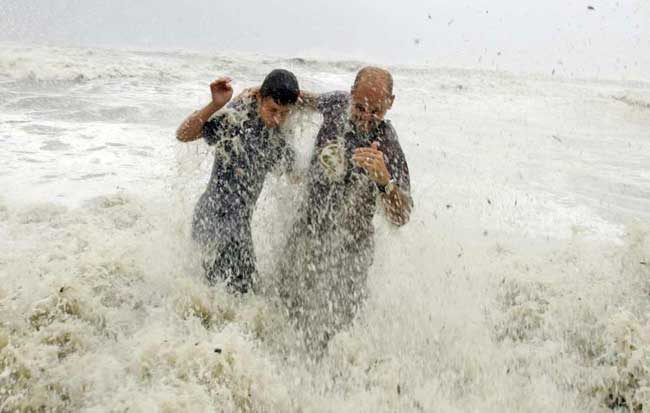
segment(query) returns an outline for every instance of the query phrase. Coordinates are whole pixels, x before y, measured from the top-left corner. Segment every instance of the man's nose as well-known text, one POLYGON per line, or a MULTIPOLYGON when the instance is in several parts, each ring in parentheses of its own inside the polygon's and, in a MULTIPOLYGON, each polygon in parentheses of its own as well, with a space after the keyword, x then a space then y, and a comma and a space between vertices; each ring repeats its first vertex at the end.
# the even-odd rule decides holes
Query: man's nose
POLYGON ((374 117, 374 115, 372 113, 368 112, 362 112, 362 119, 369 121, 373 119, 374 117))

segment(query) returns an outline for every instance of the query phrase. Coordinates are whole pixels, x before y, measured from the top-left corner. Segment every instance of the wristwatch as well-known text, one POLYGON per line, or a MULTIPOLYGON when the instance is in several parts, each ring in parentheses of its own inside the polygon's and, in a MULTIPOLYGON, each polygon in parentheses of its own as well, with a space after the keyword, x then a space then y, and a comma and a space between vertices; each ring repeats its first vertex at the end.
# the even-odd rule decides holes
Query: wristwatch
POLYGON ((377 185, 378 188, 381 193, 384 193, 389 194, 397 187, 395 179, 391 178, 386 185, 382 186, 383 185, 377 185))

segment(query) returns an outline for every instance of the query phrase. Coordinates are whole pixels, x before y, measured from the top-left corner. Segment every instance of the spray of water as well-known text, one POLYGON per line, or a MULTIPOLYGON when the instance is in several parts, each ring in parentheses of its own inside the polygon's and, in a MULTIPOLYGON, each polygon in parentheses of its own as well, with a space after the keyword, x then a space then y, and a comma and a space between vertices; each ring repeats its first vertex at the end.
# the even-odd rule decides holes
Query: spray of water
MULTIPOLYGON (((215 71, 234 76, 237 88, 256 84, 272 66, 286 66, 298 74, 304 87, 318 91, 349 88, 357 66, 353 63, 285 61, 263 62, 263 58, 144 53, 108 50, 3 47, 0 51, 0 140, 2 147, 0 222, 0 411, 494 411, 641 411, 650 407, 650 229, 648 225, 649 110, 635 101, 650 102, 650 85, 639 83, 583 82, 415 67, 394 67, 397 101, 391 114, 413 174, 414 213, 408 226, 397 230, 376 216, 377 246, 368 284, 369 296, 354 324, 334 337, 324 358, 314 361, 301 347, 301 339, 272 298, 264 294, 235 297, 206 284, 189 231, 192 209, 205 184, 213 156, 202 143, 176 144, 172 135, 177 122, 208 98, 206 86, 215 71)), ((269 176, 252 223, 262 282, 271 287, 277 275, 273 271, 302 189, 286 177, 269 176)), ((304 171, 319 118, 297 113, 288 131, 304 171)))

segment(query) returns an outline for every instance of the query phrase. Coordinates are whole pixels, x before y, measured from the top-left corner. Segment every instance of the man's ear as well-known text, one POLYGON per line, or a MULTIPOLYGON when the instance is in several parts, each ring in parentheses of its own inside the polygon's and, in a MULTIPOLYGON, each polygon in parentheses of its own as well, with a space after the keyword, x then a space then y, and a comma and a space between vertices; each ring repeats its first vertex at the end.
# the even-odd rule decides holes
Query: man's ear
POLYGON ((391 109, 396 96, 392 95, 387 99, 387 111, 391 109))

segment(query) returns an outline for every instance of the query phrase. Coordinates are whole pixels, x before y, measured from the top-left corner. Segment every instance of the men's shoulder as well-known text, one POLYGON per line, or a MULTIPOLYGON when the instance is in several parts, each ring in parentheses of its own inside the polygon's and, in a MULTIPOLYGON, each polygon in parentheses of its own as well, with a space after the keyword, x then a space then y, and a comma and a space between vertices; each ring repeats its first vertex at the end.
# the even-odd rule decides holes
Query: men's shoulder
POLYGON ((234 125, 240 125, 253 114, 254 116, 255 104, 253 98, 245 97, 238 97, 229 102, 226 106, 216 113, 215 113, 211 119, 216 119, 225 126, 234 125))
POLYGON ((391 121, 386 119, 387 120, 382 121, 381 126, 381 133, 384 138, 388 141, 393 141, 397 143, 399 145, 398 139, 398 135, 396 130, 392 124, 391 121))
POLYGON ((400 163, 407 163, 396 131, 392 124, 389 120, 384 120, 380 126, 379 139, 381 145, 380 148, 389 158, 393 158, 400 163))
POLYGON ((319 96, 332 100, 336 100, 341 101, 341 100, 348 101, 350 98, 350 93, 345 91, 337 90, 339 91, 332 91, 323 93, 319 96))
POLYGON ((242 124, 249 119, 254 108, 254 103, 245 98, 237 98, 228 103, 228 105, 217 112, 205 123, 202 132, 202 136, 209 145, 213 145, 219 141, 224 137, 239 134, 241 133, 242 124))
POLYGON ((317 108, 321 113, 328 112, 333 112, 342 110, 348 106, 350 100, 350 96, 349 92, 339 91, 333 91, 320 94, 317 98, 317 108))
POLYGON ((234 122, 235 124, 239 124, 248 118, 255 116, 257 111, 256 103, 254 98, 246 96, 238 96, 238 97, 229 102, 222 110, 217 113, 229 122, 234 122))
POLYGON ((250 94, 243 93, 233 99, 227 104, 226 108, 231 110, 247 112, 251 110, 255 107, 256 101, 254 96, 250 94))
POLYGON ((384 120, 382 123, 382 138, 383 144, 380 148, 388 160, 387 166, 391 175, 401 189, 407 193, 410 193, 410 177, 408 164, 402 148, 398 139, 397 133, 393 126, 389 120, 384 120))

